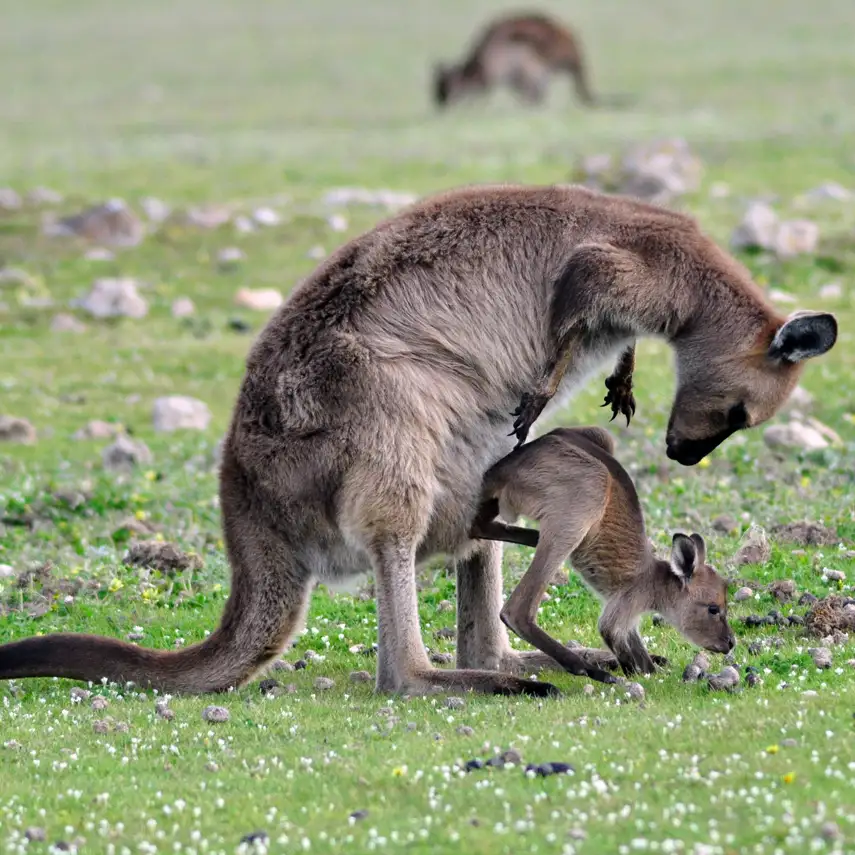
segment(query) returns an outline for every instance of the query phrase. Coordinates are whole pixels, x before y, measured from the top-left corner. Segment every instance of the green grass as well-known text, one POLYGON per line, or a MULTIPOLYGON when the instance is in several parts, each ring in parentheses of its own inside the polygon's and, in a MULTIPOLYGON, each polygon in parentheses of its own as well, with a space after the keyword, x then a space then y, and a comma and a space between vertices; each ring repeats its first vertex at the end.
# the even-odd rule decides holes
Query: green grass
MULTIPOLYGON (((215 447, 225 427, 252 336, 230 330, 228 319, 242 317, 258 332, 265 318, 232 306, 239 286, 291 289, 315 264, 308 251, 319 245, 328 250, 377 222, 375 209, 349 209, 347 233, 331 232, 319 199, 333 186, 354 185, 427 193, 474 181, 567 182, 581 156, 664 135, 684 135, 706 163, 703 187, 681 203, 723 244, 750 196, 773 193, 780 213, 818 221, 823 237, 817 256, 785 262, 745 257, 760 281, 839 315, 839 345, 804 374, 817 417, 842 435, 844 447, 810 455, 774 456, 757 431, 730 439, 703 468, 686 470, 665 460, 662 438, 673 384, 670 356, 661 344, 643 344, 636 378, 639 412, 630 429, 614 424, 620 457, 638 482, 651 535, 664 550, 675 528, 704 533, 714 565, 727 570, 739 540, 711 532, 710 521, 726 512, 747 526, 816 519, 855 541, 855 350, 855 203, 799 207, 798 195, 827 179, 855 188, 853 6, 842 0, 814 4, 726 0, 703 8, 672 1, 541 4, 579 27, 597 91, 635 95, 630 110, 583 112, 559 83, 542 111, 521 109, 505 98, 438 116, 427 101, 427 74, 433 60, 454 58, 495 5, 487 2, 412 4, 318 0, 312 4, 183 0, 142 4, 44 1, 5 5, 0 36, 0 180, 22 191, 44 184, 65 194, 62 212, 111 196, 157 196, 177 206, 207 201, 276 206, 285 221, 252 234, 169 230, 106 262, 86 261, 81 246, 40 237, 40 210, 0 214, 0 264, 25 268, 37 282, 30 293, 0 289, 0 412, 30 418, 41 434, 34 447, 0 445, 0 517, 31 521, 30 527, 0 523, 0 562, 19 574, 48 560, 54 565, 48 590, 0 579, 0 642, 63 629, 122 636, 141 626, 146 646, 193 643, 215 626, 229 586, 216 501, 215 447), (130 275, 142 281, 151 312, 143 321, 87 322, 86 335, 50 333, 52 315, 105 275, 130 275), (205 559, 203 571, 169 580, 122 565, 131 517, 205 559), (93 417, 121 422, 151 446, 155 463, 124 479, 102 471, 101 442, 72 440, 72 434, 93 417), (155 435, 150 422, 153 399, 171 393, 199 396, 215 415, 203 433, 155 435), (232 272, 219 271, 215 255, 225 246, 240 246, 248 258, 232 272), (169 306, 177 296, 191 296, 199 311, 192 323, 172 319, 169 306), (842 283, 843 298, 820 302, 817 291, 832 280, 842 283), (52 298, 49 310, 26 304, 32 296, 52 298), (709 188, 723 181, 732 191, 722 199, 709 188)), ((320 589, 290 661, 313 649, 325 657, 302 671, 274 675, 296 691, 267 700, 255 684, 222 699, 173 699, 174 721, 156 717, 154 699, 94 686, 111 704, 104 712, 70 700, 68 681, 34 680, 0 688, 0 835, 5 851, 21 852, 24 828, 45 827, 48 843, 85 838, 85 852, 234 852, 244 834, 263 828, 273 851, 350 851, 794 853, 855 850, 852 644, 834 648, 834 667, 819 673, 796 629, 747 629, 740 619, 778 606, 767 592, 731 609, 739 663, 758 667, 763 685, 724 697, 679 680, 694 651, 668 628, 643 624, 652 649, 671 657, 672 669, 645 682, 646 703, 630 703, 619 689, 584 694, 584 681, 555 674, 565 697, 554 702, 468 697, 464 709, 446 709, 444 699, 389 700, 347 676, 374 663, 349 648, 377 640, 374 601, 320 589), (566 761, 576 766, 573 776, 530 780, 518 767, 459 774, 458 764, 514 746, 527 762, 566 761), (230 709, 228 724, 204 723, 200 711, 213 701, 230 709), (752 640, 780 634, 784 646, 749 655, 752 640), (129 727, 99 735, 91 724, 107 716, 129 727), (825 822, 837 822, 845 839, 829 843, 820 833, 825 822), (336 680, 329 692, 313 688, 319 675, 336 680)), ((737 571, 758 584, 791 577, 800 591, 827 593, 822 567, 855 573, 846 550, 775 543, 770 563, 737 571)), ((596 643, 597 605, 575 577, 542 608, 543 625, 560 636, 596 643)), ((454 599, 453 579, 439 562, 422 574, 421 613, 426 644, 453 653, 453 642, 433 636, 454 620, 438 603, 454 599)), ((558 423, 605 423, 597 379, 558 423)), ((508 548, 505 561, 508 587, 526 568, 530 550, 508 548)))

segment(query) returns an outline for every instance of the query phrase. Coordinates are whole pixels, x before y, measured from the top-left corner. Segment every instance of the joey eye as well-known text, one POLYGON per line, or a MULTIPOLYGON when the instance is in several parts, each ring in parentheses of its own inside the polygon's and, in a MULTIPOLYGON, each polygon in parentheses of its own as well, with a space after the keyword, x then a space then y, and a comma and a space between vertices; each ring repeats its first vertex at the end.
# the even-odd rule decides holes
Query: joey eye
POLYGON ((708 613, 714 616, 720 614, 720 607, 716 605, 708 605, 708 613))

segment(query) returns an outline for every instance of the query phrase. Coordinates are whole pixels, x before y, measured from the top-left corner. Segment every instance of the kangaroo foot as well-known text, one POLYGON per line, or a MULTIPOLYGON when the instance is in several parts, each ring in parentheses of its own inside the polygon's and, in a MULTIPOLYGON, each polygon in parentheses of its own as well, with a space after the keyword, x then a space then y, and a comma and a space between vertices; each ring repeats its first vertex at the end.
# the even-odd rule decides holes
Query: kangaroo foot
POLYGON ((611 421, 620 413, 625 416, 628 426, 636 411, 636 404, 632 390, 632 376, 623 376, 613 375, 605 379, 605 384, 608 391, 601 406, 605 407, 610 405, 613 413, 611 421))
POLYGON ((523 393, 520 404, 511 414, 515 419, 510 435, 518 437, 517 448, 524 443, 531 428, 551 398, 547 394, 539 393, 523 393))
POLYGON ((482 670, 437 670, 417 673, 406 679, 399 691, 403 694, 416 695, 424 695, 452 691, 472 691, 483 694, 502 695, 506 696, 523 695, 538 697, 561 697, 561 691, 550 683, 520 678, 506 673, 482 670))

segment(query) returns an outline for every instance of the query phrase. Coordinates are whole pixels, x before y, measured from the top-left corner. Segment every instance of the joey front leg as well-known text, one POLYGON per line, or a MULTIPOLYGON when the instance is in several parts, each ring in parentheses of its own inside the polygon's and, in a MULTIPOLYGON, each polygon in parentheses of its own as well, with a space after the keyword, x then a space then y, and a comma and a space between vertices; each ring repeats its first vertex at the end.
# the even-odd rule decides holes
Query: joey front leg
POLYGON ((572 349, 568 339, 559 346, 557 358, 551 363, 540 380, 536 385, 534 391, 523 393, 519 406, 510 414, 516 418, 510 435, 517 437, 517 448, 524 443, 531 428, 546 406, 556 393, 571 361, 572 349))
POLYGON ((632 390, 633 386, 632 382, 635 363, 635 342, 633 341, 621 354, 611 375, 605 381, 607 391, 602 408, 610 405, 613 413, 611 421, 620 413, 625 416, 628 425, 636 410, 636 404, 632 390))
POLYGON ((656 667, 653 659, 645 647, 636 625, 637 615, 631 614, 619 596, 606 605, 599 622, 599 630, 606 644, 613 653, 625 675, 630 676, 637 673, 650 674, 655 673, 656 667))

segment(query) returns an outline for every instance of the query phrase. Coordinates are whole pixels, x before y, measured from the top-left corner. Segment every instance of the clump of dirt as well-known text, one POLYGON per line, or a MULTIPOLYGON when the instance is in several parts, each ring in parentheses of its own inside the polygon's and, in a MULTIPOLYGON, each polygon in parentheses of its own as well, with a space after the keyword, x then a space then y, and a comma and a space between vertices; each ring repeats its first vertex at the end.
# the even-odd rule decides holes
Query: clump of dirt
POLYGON ((829 546, 836 545, 840 540, 836 530, 817 523, 802 521, 774 526, 770 532, 776 540, 801 546, 829 546))
POLYGON ((153 541, 138 541, 131 544, 123 560, 125 564, 157 570, 167 575, 171 576, 184 571, 201 569, 204 564, 198 555, 184 552, 173 544, 167 542, 153 541))
POLYGON ((840 596, 829 596, 816 602, 805 616, 805 624, 806 630, 810 635, 820 638, 825 638, 843 632, 855 632, 855 602, 852 598, 840 596))

